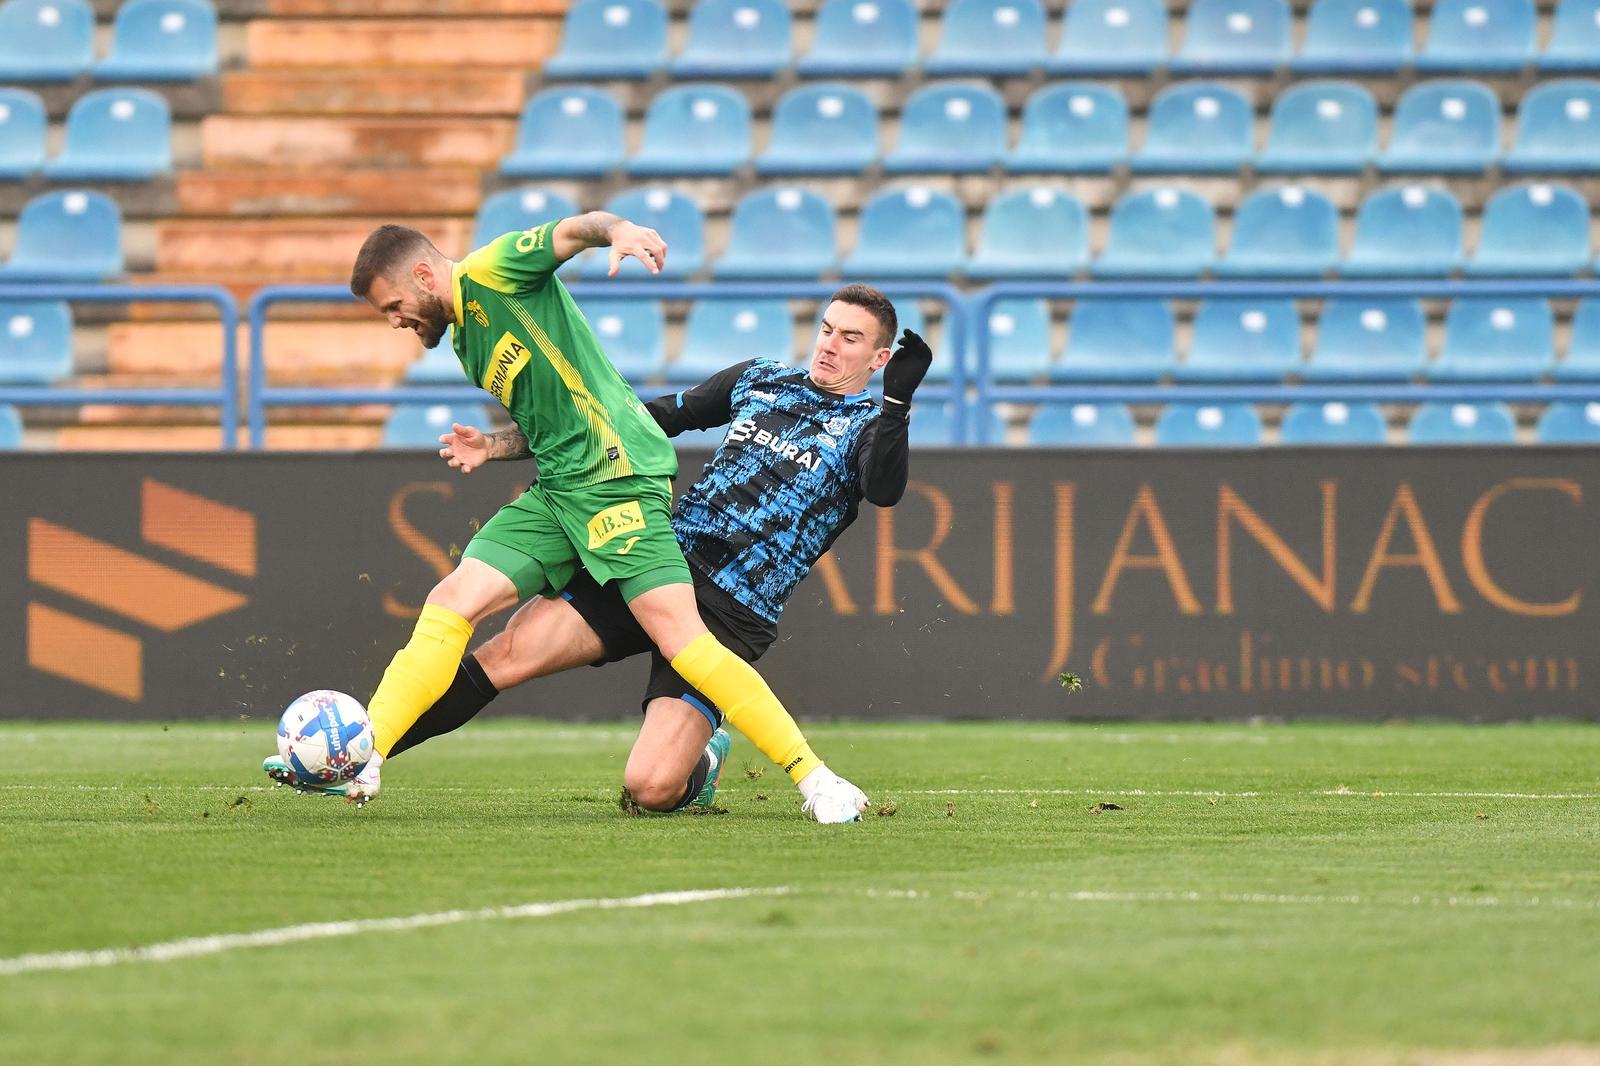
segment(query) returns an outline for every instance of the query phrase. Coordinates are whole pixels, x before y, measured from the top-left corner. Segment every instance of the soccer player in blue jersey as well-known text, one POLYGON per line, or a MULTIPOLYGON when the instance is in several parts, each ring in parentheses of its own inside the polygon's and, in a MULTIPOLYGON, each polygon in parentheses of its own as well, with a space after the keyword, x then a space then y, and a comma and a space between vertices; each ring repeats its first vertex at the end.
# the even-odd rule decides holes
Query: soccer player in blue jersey
MULTIPOLYGON (((645 406, 669 437, 690 429, 730 428, 703 476, 675 502, 672 525, 691 569, 701 616, 712 633, 737 655, 754 662, 772 645, 783 606, 804 576, 857 515, 860 500, 891 507, 905 491, 908 463, 907 427, 912 396, 933 358, 924 340, 908 329, 891 356, 897 321, 891 301, 870 286, 851 284, 837 291, 825 310, 808 369, 759 358, 735 364, 689 390, 653 400, 645 406), (884 404, 875 403, 865 386, 885 364, 884 404)), ((451 688, 395 743, 391 756, 466 723, 506 688, 580 665, 601 665, 649 652, 654 660, 643 700, 645 720, 627 763, 623 783, 637 806, 660 812, 710 804, 730 742, 714 704, 680 677, 632 617, 618 591, 581 571, 560 596, 530 600, 514 615, 505 630, 463 659, 451 688)), ((493 459, 525 455, 514 428, 489 435, 458 425, 441 439, 441 456, 465 473, 493 459)))

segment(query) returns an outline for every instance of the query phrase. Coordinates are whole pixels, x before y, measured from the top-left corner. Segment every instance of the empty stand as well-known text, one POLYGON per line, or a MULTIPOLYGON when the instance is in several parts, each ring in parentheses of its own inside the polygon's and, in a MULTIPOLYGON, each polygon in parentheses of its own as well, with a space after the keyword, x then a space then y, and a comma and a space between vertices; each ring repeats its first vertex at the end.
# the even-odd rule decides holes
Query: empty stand
POLYGON ((28 201, 19 217, 15 243, 11 259, 0 267, 0 281, 101 281, 123 273, 121 213, 114 201, 99 193, 73 190, 47 193, 28 201))
POLYGON ((662 372, 666 361, 664 315, 660 302, 647 300, 613 299, 586 296, 577 302, 611 363, 631 382, 638 383, 657 378, 662 372))
POLYGON ((1166 301, 1149 299, 1085 299, 1077 301, 1069 324, 1069 338, 1063 358, 1049 369, 1053 382, 1151 383, 1172 372, 1177 363, 1174 319, 1166 301))
POLYGON ((1164 65, 1167 57, 1168 17, 1164 0, 1075 0, 1067 8, 1058 47, 1047 62, 1047 69, 1054 74, 1088 75, 1145 74, 1164 65))
POLYGON ((714 266, 714 275, 722 278, 812 280, 831 271, 838 257, 833 207, 815 192, 796 187, 782 187, 754 191, 740 201, 733 212, 728 249, 714 266))
POLYGON ((1231 403, 1218 405, 1172 404, 1161 411, 1155 429, 1156 444, 1163 446, 1184 447, 1246 447, 1260 444, 1262 437, 1261 420, 1250 404, 1231 403))
POLYGON ((991 200, 985 209, 977 249, 964 270, 968 278, 988 280, 1011 279, 1065 279, 1084 270, 1089 256, 1089 220, 1085 208, 1075 196, 1050 187, 1040 186, 1011 192, 991 200))
POLYGON ((1600 0, 1559 0, 1552 20, 1549 42, 1546 48, 1537 58, 1538 66, 1545 71, 1600 71, 1600 0))
POLYGON ((794 318, 786 300, 755 300, 709 299, 696 302, 690 310, 679 356, 666 367, 668 379, 675 384, 695 384, 740 361, 759 357, 789 363, 793 344, 794 318))
MULTIPOLYGON (((665 187, 653 187, 625 191, 608 202, 605 209, 639 225, 657 230, 669 248, 659 276, 666 278, 685 278, 698 273, 705 267, 706 251, 703 214, 695 201, 687 195, 665 187)), ((578 269, 579 275, 589 278, 606 276, 609 268, 608 254, 602 248, 584 253, 578 269)), ((627 258, 620 264, 618 277, 635 279, 649 276, 648 270, 634 258, 627 258)))
POLYGON ((1367 403, 1349 404, 1341 402, 1291 404, 1286 410, 1280 428, 1281 444, 1292 446, 1350 446, 1383 445, 1387 439, 1387 425, 1377 405, 1367 403))
POLYGON ((482 405, 474 404, 398 404, 384 424, 382 436, 382 447, 394 449, 438 449, 438 437, 451 431, 452 422, 487 430, 490 424, 489 410, 482 405))
POLYGON ((1535 183, 1504 187, 1489 200, 1483 215, 1478 249, 1465 267, 1469 275, 1513 277, 1566 276, 1582 272, 1590 264, 1589 206, 1571 186, 1535 183))
POLYGON ((578 205, 567 197, 545 190, 534 188, 502 190, 486 198, 479 207, 470 244, 476 249, 509 232, 526 230, 552 219, 563 218, 579 213, 578 205))
POLYGON ((1188 358, 1175 369, 1179 381, 1237 382, 1276 382, 1296 370, 1300 361, 1300 319, 1293 300, 1214 299, 1203 302, 1196 311, 1188 358))
POLYGON ((951 194, 919 186, 883 190, 872 197, 861 210, 856 248, 841 264, 841 272, 852 278, 919 278, 944 279, 959 271, 965 258, 964 209, 951 194))
POLYGON ((1177 186, 1128 193, 1113 206, 1106 250, 1092 265, 1091 273, 1099 277, 1195 277, 1207 270, 1215 259, 1215 220, 1211 204, 1195 193, 1177 186))
POLYGON ((769 146, 756 158, 756 173, 766 175, 835 175, 856 174, 874 164, 878 157, 878 112, 869 98, 860 90, 844 84, 826 83, 798 87, 785 94, 776 104, 772 117, 769 146))
POLYGON ((1129 153, 1129 118, 1126 100, 1113 87, 1091 82, 1075 82, 1044 87, 1029 97, 1023 112, 1018 145, 1004 158, 1004 168, 1013 173, 1095 173, 1105 171, 1125 161, 1129 153))
POLYGON ((1506 171, 1544 173, 1600 172, 1600 80, 1568 79, 1537 84, 1524 96, 1518 114, 1515 143, 1503 162, 1506 171))
POLYGON ((47 385, 63 381, 71 376, 73 368, 73 318, 67 303, 56 301, 0 301, 0 385, 47 385))
POLYGON ((951 0, 944 11, 939 42, 923 66, 928 75, 1019 76, 1042 67, 1046 58, 1046 14, 1041 0, 951 0))
POLYGON ((998 92, 979 83, 943 83, 923 87, 910 95, 902 112, 899 144, 883 161, 885 171, 892 173, 955 173, 988 171, 1006 153, 1006 108, 998 92))
POLYGON ((1423 71, 1514 72, 1529 64, 1534 56, 1536 16, 1533 0, 1436 0, 1430 12, 1428 41, 1415 61, 1416 68, 1423 71))
POLYGON ((1293 63, 1294 70, 1304 73, 1378 73, 1396 71, 1410 63, 1413 53, 1413 25, 1411 5, 1406 0, 1313 0, 1306 21, 1305 40, 1293 63))
POLYGON ((8 404, 0 404, 0 449, 7 450, 13 450, 21 447, 23 439, 23 424, 19 413, 16 408, 8 404))
POLYGON ((217 13, 209 0, 126 0, 116 13, 110 53, 92 68, 97 80, 152 81, 187 81, 216 74, 219 66, 217 13))
POLYGON ((1533 381, 1549 370, 1555 359, 1553 318, 1547 301, 1539 298, 1458 298, 1452 302, 1447 313, 1444 344, 1438 358, 1428 369, 1429 379, 1441 381, 1533 381))
POLYGON ((1565 356, 1554 368, 1554 377, 1560 381, 1600 381, 1600 300, 1592 297, 1579 302, 1572 319, 1570 337, 1565 356))
POLYGON ((1231 246, 1226 256, 1214 268, 1219 277, 1320 277, 1332 270, 1339 257, 1339 220, 1337 208, 1326 196, 1298 185, 1258 190, 1245 198, 1236 209, 1231 246))
POLYGON ((751 154, 751 110, 743 94, 728 86, 704 84, 679 86, 665 90, 651 101, 646 118, 643 144, 626 165, 629 174, 644 176, 728 175, 747 162, 751 154))
POLYGON ((1498 158, 1500 141, 1500 105, 1494 93, 1482 83, 1462 80, 1446 80, 1415 85, 1402 95, 1396 107, 1389 149, 1378 158, 1379 169, 1395 172, 1433 172, 1474 173, 1483 171, 1498 158))
POLYGON ((1028 427, 1028 442, 1036 446, 1097 447, 1115 447, 1132 446, 1135 438, 1135 424, 1129 408, 1122 404, 1077 404, 1043 405, 1030 421, 1028 427))
POLYGON ((576 0, 566 13, 560 50, 545 62, 541 73, 549 79, 644 79, 667 65, 668 16, 665 5, 658 0, 576 0))
POLYGON ((1376 191, 1363 202, 1357 213, 1353 247, 1339 269, 1346 275, 1359 277, 1382 276, 1442 276, 1457 270, 1462 258, 1462 209, 1458 200, 1446 190, 1414 185, 1376 191))
POLYGON ((1188 7, 1183 45, 1170 66, 1178 72, 1267 73, 1287 65, 1291 54, 1291 14, 1286 0, 1194 0, 1188 7))
POLYGON ((883 77, 898 76, 918 62, 918 15, 914 0, 824 0, 815 19, 813 47, 795 64, 799 74, 810 77, 883 77))
POLYGON ((1307 82, 1293 87, 1276 96, 1270 114, 1267 142, 1255 164, 1258 171, 1300 173, 1360 173, 1377 155, 1378 114, 1375 100, 1367 89, 1353 82, 1307 82))
POLYGON ((1346 381, 1399 382, 1409 380, 1423 372, 1427 361, 1426 318, 1419 301, 1404 298, 1358 299, 1338 298, 1326 301, 1321 312, 1312 356, 1300 373, 1307 381, 1346 381))
POLYGON ((1539 418, 1536 430, 1536 440, 1542 444, 1556 444, 1593 445, 1600 444, 1600 402, 1568 402, 1551 403, 1539 418))
POLYGON ((45 159, 48 125, 45 107, 38 95, 25 89, 0 87, 0 181, 14 181, 23 179, 42 169, 45 159))
POLYGON ((529 99, 521 115, 514 151, 500 162, 501 173, 509 177, 600 177, 620 167, 624 158, 623 114, 616 100, 604 90, 579 86, 568 86, 544 90, 529 99))
POLYGON ((86 0, 5 0, 0 5, 0 81, 47 82, 69 81, 88 71, 93 60, 95 23, 94 12, 86 0))
POLYGON ((62 153, 45 164, 44 173, 49 179, 60 181, 144 181, 172 172, 171 113, 164 96, 146 89, 119 88, 89 92, 74 102, 66 123, 65 144, 62 153))
POLYGON ((1253 154, 1253 110, 1243 94, 1220 83, 1193 82, 1169 87, 1158 93, 1150 108, 1146 143, 1131 161, 1134 171, 1166 173, 1223 173, 1237 171, 1253 154))
POLYGON ((1502 403, 1494 402, 1479 404, 1463 404, 1424 403, 1417 407, 1409 422, 1409 441, 1414 445, 1491 445, 1516 443, 1515 418, 1509 407, 1502 403))
POLYGON ((688 78, 752 78, 773 76, 790 64, 792 57, 792 19, 787 5, 781 0, 701 0, 691 9, 686 47, 670 64, 672 76, 688 78))
POLYGON ((990 343, 990 371, 994 380, 1001 382, 1025 382, 1041 377, 1049 368, 1051 352, 1049 311, 1045 301, 1036 299, 1001 299, 994 304, 988 319, 990 343))

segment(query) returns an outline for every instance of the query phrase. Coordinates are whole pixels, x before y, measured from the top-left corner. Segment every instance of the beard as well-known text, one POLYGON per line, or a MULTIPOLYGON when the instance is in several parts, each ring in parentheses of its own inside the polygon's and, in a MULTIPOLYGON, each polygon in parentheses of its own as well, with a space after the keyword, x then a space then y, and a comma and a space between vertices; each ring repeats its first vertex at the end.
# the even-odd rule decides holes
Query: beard
POLYGON ((442 299, 431 293, 424 293, 420 296, 417 317, 420 323, 417 333, 425 348, 434 348, 440 341, 446 331, 453 322, 453 314, 446 307, 442 299))

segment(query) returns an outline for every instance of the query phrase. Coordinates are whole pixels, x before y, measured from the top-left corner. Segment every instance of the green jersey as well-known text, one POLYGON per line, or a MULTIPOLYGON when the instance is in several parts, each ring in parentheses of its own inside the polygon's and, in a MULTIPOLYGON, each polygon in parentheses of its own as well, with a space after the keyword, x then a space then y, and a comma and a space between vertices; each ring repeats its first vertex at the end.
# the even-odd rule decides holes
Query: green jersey
POLYGON ((677 457, 665 435, 606 356, 562 282, 553 273, 558 265, 551 243, 555 220, 522 232, 507 233, 458 262, 453 275, 455 311, 454 350, 469 378, 501 401, 525 436, 537 464, 541 484, 552 490, 578 488, 633 475, 675 476, 677 457))

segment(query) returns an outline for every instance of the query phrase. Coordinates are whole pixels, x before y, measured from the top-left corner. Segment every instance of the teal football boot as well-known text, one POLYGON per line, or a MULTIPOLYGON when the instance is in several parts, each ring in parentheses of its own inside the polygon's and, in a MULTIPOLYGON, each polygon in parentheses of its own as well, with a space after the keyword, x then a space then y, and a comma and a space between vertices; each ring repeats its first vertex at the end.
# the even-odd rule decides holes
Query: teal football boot
POLYGON ((719 727, 714 732, 705 749, 712 762, 705 784, 697 795, 687 806, 706 809, 711 808, 722 774, 723 768, 731 746, 731 739, 725 729, 719 727))

